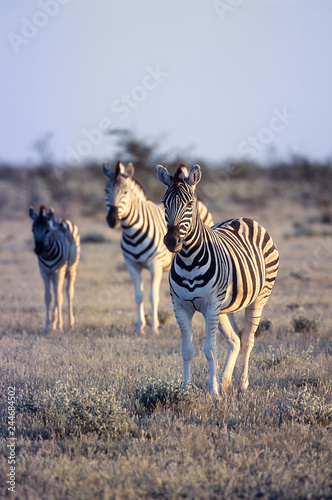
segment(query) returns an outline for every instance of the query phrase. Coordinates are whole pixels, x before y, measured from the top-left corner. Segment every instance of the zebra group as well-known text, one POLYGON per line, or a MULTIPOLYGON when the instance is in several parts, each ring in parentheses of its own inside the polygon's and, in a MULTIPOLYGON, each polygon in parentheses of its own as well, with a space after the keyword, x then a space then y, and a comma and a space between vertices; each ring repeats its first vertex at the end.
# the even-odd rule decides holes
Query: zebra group
MULTIPOLYGON (((157 334, 159 326, 158 314, 159 294, 163 271, 169 270, 173 259, 173 255, 162 242, 166 231, 165 212, 162 204, 156 204, 148 199, 142 186, 134 178, 134 167, 131 163, 126 167, 119 161, 114 172, 108 164, 103 164, 103 174, 108 180, 105 189, 106 194, 107 222, 112 229, 121 226, 122 231, 121 246, 126 265, 134 285, 137 310, 137 323, 134 331, 143 332, 146 325, 143 298, 143 283, 141 274, 143 269, 148 269, 151 277, 150 298, 152 313, 151 330, 157 334)), ((199 209, 203 222, 209 225, 213 224, 212 216, 204 204, 199 201, 199 209)))
MULTIPOLYGON (((249 358, 264 306, 270 296, 277 274, 279 262, 279 254, 272 239, 264 228, 254 220, 243 218, 232 219, 213 225, 212 217, 206 206, 196 199, 196 186, 201 178, 201 168, 196 164, 188 171, 184 164, 180 164, 173 176, 161 165, 156 166, 157 179, 168 188, 160 205, 148 200, 144 189, 134 178, 134 168, 131 163, 126 167, 119 161, 114 172, 108 164, 103 164, 102 171, 107 180, 105 189, 106 195, 107 223, 112 228, 122 227, 121 246, 124 258, 134 285, 137 310, 137 322, 135 331, 142 332, 146 324, 143 301, 143 285, 141 274, 144 268, 149 270, 151 277, 150 299, 152 310, 152 331, 157 332, 159 327, 158 312, 160 284, 164 270, 169 270, 169 285, 175 316, 181 332, 184 382, 190 382, 190 369, 194 351, 192 339, 192 317, 197 310, 204 315, 206 332, 204 353, 209 365, 210 378, 209 385, 212 396, 228 390, 238 354, 242 349, 242 363, 239 384, 239 391, 245 391, 248 385, 248 370, 249 358), (216 335, 218 329, 224 334, 227 344, 227 356, 218 386, 217 377, 217 352, 216 335), (234 312, 245 309, 244 330, 240 333, 235 321, 234 312)), ((64 279, 68 277, 67 290, 69 309, 69 325, 75 325, 72 305, 76 272, 80 254, 80 241, 77 226, 67 220, 56 220, 52 209, 48 210, 42 205, 38 214, 31 206, 28 213, 33 220, 33 232, 40 270, 45 286, 46 320, 45 330, 50 327, 49 311, 51 298, 50 284, 53 283, 55 299, 52 328, 62 328, 62 290, 64 279)))

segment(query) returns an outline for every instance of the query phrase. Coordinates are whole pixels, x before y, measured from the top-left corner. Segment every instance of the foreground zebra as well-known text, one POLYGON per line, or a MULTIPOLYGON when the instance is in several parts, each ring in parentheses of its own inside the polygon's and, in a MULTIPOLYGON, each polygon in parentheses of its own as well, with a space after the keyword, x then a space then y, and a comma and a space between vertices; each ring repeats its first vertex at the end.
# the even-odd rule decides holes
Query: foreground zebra
MULTIPOLYGON (((131 163, 126 167, 119 161, 114 173, 108 164, 103 164, 103 174, 108 180, 105 189, 106 194, 107 222, 112 229, 121 226, 122 232, 121 246, 127 268, 131 276, 134 285, 137 308, 137 324, 134 330, 141 333, 146 325, 143 300, 143 284, 141 276, 143 268, 148 269, 151 276, 150 300, 152 309, 152 316, 151 331, 158 332, 159 323, 158 316, 159 292, 163 271, 170 268, 173 256, 164 245, 163 240, 166 233, 166 227, 164 209, 162 205, 158 205, 147 199, 144 189, 133 177, 135 169, 131 163)), ((212 225, 212 217, 205 206, 199 202, 200 213, 205 223, 212 225)))
POLYGON ((51 300, 51 283, 53 284, 54 296, 54 305, 52 323, 52 329, 57 329, 62 330, 63 326, 62 312, 63 296, 62 292, 64 280, 67 277, 67 284, 66 288, 68 300, 68 305, 69 323, 70 327, 74 326, 73 302, 76 273, 80 255, 80 238, 77 226, 68 220, 58 219, 54 219, 54 212, 52 208, 46 209, 45 205, 40 206, 39 215, 31 206, 28 210, 29 215, 34 222, 32 228, 35 246, 34 250, 38 257, 40 272, 44 282, 45 290, 46 318, 45 331, 49 330, 51 322, 49 313, 51 300))
POLYGON ((227 355, 220 381, 220 391, 226 391, 231 383, 234 366, 241 346, 242 350, 242 364, 239 383, 239 391, 245 391, 248 386, 248 366, 250 353, 254 344, 254 337, 260 321, 263 307, 268 299, 277 275, 279 260, 279 254, 271 238, 264 228, 251 219, 233 219, 217 224, 211 228, 204 225, 198 213, 195 189, 201 178, 201 170, 199 165, 194 166, 188 171, 184 165, 180 164, 173 177, 161 164, 156 167, 157 178, 168 188, 163 200, 168 231, 164 240, 168 249, 176 253, 169 276, 170 289, 175 315, 181 331, 182 343, 183 373, 185 382, 190 382, 190 367, 194 350, 192 342, 192 317, 196 310, 205 316, 206 336, 204 352, 208 362, 210 375, 209 387, 213 396, 219 396, 216 369, 217 352, 216 335, 218 327, 226 337, 227 345, 227 355), (240 336, 232 313, 245 308, 245 318, 244 331, 240 336))

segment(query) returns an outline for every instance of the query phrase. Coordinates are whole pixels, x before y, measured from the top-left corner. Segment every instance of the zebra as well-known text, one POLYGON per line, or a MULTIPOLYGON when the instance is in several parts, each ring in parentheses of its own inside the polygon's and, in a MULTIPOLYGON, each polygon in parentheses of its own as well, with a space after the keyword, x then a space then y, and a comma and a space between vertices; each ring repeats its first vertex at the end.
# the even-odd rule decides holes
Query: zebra
MULTIPOLYGON (((163 271, 169 270, 174 255, 167 250, 163 242, 166 231, 166 225, 163 205, 155 203, 147 199, 145 191, 139 182, 133 178, 135 170, 133 164, 129 163, 126 167, 119 161, 114 172, 109 164, 104 163, 102 167, 103 174, 108 180, 105 187, 106 196, 107 222, 110 228, 116 228, 121 225, 122 232, 121 246, 126 265, 134 285, 135 296, 137 308, 137 323, 134 332, 143 333, 146 323, 143 300, 143 284, 141 273, 144 268, 150 272, 151 284, 149 297, 152 309, 151 332, 158 333, 159 323, 158 316, 159 294, 163 271)), ((200 203, 201 214, 206 223, 212 225, 212 217, 206 206, 200 203)))
POLYGON ((38 257, 39 269, 44 282, 45 292, 46 317, 45 328, 46 333, 50 328, 50 305, 52 297, 51 290, 51 283, 53 284, 54 298, 54 302, 52 324, 51 328, 62 330, 63 326, 62 312, 63 296, 62 291, 65 278, 67 279, 66 289, 68 300, 68 306, 69 324, 72 329, 75 322, 73 308, 74 287, 80 255, 80 239, 78 227, 68 219, 54 219, 54 210, 41 205, 39 213, 32 207, 29 208, 28 213, 33 222, 32 228, 35 246, 34 251, 38 257))
POLYGON ((210 228, 203 223, 198 213, 195 189, 201 178, 201 169, 199 165, 195 165, 188 171, 184 164, 179 165, 173 177, 163 165, 156 165, 156 173, 159 181, 167 187, 163 200, 167 225, 167 231, 164 241, 168 249, 176 254, 169 274, 170 291, 175 315, 181 332, 183 367, 183 376, 185 383, 190 382, 190 368, 194 350, 192 339, 192 317, 197 310, 204 315, 206 334, 204 353, 209 365, 209 388, 213 397, 219 397, 219 391, 226 392, 231 384, 234 367, 241 347, 242 353, 242 362, 238 389, 243 393, 248 387, 248 371, 249 357, 254 344, 254 337, 259 324, 263 308, 269 297, 276 278, 279 262, 278 251, 272 239, 264 228, 255 221, 247 218, 237 218, 224 221, 210 228), (227 355, 218 386, 216 371, 217 350, 216 335, 218 328, 224 334, 227 344, 227 355), (239 333, 233 313, 245 309, 245 321, 243 333, 239 333))

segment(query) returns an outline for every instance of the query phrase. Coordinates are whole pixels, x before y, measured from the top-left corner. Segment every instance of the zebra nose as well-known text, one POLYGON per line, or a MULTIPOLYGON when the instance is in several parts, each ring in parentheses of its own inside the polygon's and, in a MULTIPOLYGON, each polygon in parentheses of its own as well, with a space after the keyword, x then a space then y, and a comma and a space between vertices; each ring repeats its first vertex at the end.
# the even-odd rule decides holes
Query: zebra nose
POLYGON ((34 244, 36 245, 35 246, 34 251, 38 256, 42 254, 43 250, 43 243, 39 242, 38 242, 34 244))
POLYGON ((107 212, 106 220, 109 226, 109 227, 114 228, 118 226, 119 224, 118 209, 119 208, 115 206, 111 206, 109 209, 108 214, 107 212))
POLYGON ((164 238, 164 243, 168 250, 172 252, 177 252, 181 250, 182 246, 182 240, 180 236, 180 233, 179 226, 172 226, 172 225, 168 227, 168 230, 164 238))

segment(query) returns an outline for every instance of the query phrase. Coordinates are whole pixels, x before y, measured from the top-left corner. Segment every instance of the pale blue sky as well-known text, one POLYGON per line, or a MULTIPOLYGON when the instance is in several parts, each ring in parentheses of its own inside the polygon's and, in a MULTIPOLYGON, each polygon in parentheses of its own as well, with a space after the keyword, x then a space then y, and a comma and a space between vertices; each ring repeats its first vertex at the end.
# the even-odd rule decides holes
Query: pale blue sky
POLYGON ((37 158, 30 145, 48 132, 54 132, 51 147, 57 161, 72 161, 91 158, 113 161, 114 143, 110 137, 103 134, 105 128, 129 128, 139 136, 151 139, 161 137, 161 148, 185 150, 188 146, 192 157, 216 161, 231 157, 265 161, 273 154, 283 157, 296 153, 323 160, 332 155, 332 2, 328 0, 36 0, 0 0, 1 14, 0 26, 1 52, 0 161, 23 163, 37 158))

